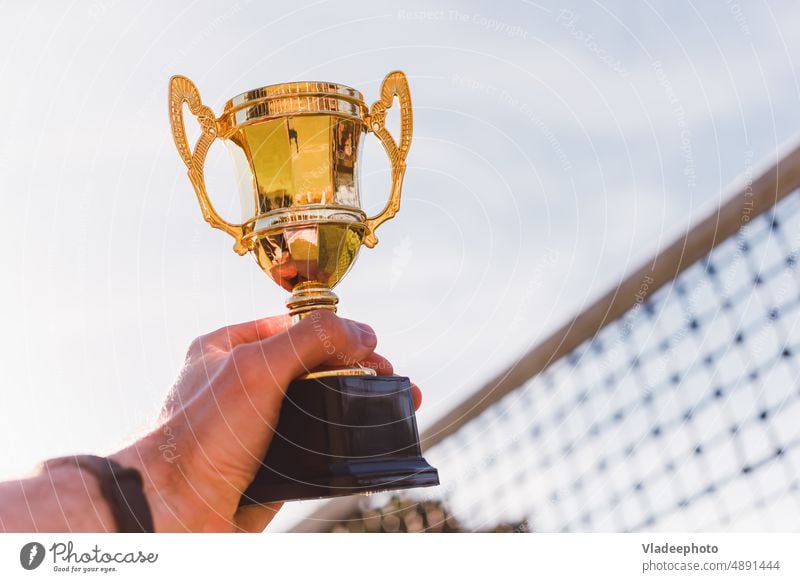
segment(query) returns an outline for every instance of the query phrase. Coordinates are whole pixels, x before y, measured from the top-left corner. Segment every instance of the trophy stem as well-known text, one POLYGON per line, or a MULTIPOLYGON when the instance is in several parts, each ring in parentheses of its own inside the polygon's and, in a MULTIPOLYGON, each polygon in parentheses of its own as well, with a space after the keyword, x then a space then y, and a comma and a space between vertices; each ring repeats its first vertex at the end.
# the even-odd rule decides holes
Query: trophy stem
POLYGON ((337 295, 329 288, 317 282, 305 282, 294 287, 292 294, 286 301, 286 305, 293 320, 293 323, 297 323, 315 310, 324 309, 336 312, 339 300, 337 295))
MULTIPOLYGON (((316 310, 324 309, 336 312, 336 306, 339 300, 336 294, 328 287, 316 282, 306 282, 298 285, 294 288, 292 294, 286 301, 286 305, 292 317, 293 324, 297 323, 316 310)), ((341 367, 313 371, 304 375, 299 379, 317 379, 338 376, 376 376, 375 370, 356 364, 351 367, 341 367)))

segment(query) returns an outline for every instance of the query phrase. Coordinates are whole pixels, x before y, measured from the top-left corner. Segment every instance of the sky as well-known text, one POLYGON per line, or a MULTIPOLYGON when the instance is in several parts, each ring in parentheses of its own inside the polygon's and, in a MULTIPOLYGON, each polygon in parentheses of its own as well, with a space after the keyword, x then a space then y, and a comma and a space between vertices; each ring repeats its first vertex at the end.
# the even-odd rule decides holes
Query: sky
MULTIPOLYGON (((679 235, 723 198, 728 184, 745 179, 795 137, 800 127, 797 23, 800 7, 794 2, 462 2, 124 2, 119 0, 0 2, 0 107, 5 119, 0 137, 0 194, 2 202, 0 316, 5 331, 0 337, 0 478, 18 475, 43 458, 77 452, 111 452, 150 425, 176 376, 191 338, 222 326, 282 312, 285 294, 247 258, 231 252, 232 240, 205 225, 171 137, 167 113, 167 82, 174 73, 189 76, 216 113, 234 95, 263 85, 295 80, 329 80, 356 87, 372 103, 385 73, 399 68, 408 74, 414 109, 414 133, 399 216, 382 227, 377 248, 363 249, 356 265, 337 289, 341 315, 370 323, 379 335, 379 351, 422 387, 426 398, 418 417, 422 429, 679 235)), ((231 162, 222 145, 214 146, 207 162, 208 186, 220 214, 239 219, 231 162)), ((389 191, 388 161, 371 135, 365 148, 361 192, 368 213, 379 211, 389 191)))

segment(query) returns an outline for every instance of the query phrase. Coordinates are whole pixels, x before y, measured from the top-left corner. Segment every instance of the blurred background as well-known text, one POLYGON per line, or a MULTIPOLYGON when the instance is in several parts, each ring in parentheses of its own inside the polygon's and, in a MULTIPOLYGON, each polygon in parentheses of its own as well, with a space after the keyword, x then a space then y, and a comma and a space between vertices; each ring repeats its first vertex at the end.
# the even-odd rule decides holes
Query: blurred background
MULTIPOLYGON (((0 477, 19 475, 43 458, 74 452, 114 450, 152 423, 194 337, 227 324, 282 312, 285 295, 250 259, 233 254, 231 239, 204 224, 193 191, 172 142, 167 113, 167 82, 174 73, 194 80, 206 104, 219 112, 226 100, 248 89, 289 80, 329 80, 356 87, 371 104, 385 73, 399 68, 409 76, 416 123, 399 216, 382 228, 380 245, 366 250, 338 289, 341 315, 370 323, 379 332, 379 350, 424 389, 425 402, 417 417, 424 428, 687 229, 697 215, 717 205, 728 182, 748 179, 757 163, 773 161, 800 126, 798 67, 800 37, 793 33, 800 11, 796 3, 678 2, 329 2, 127 2, 111 0, 64 2, 0 2, 0 105, 5 121, 0 137, 0 192, 2 197, 0 333, 0 477)), ((207 161, 208 187, 221 214, 237 221, 240 213, 228 154, 217 144, 207 161)), ((369 214, 381 209, 389 190, 388 162, 379 144, 368 138, 361 189, 369 214)), ((299 503, 281 513, 274 529, 287 528, 314 504, 299 503)), ((486 522, 514 522, 511 517, 486 515, 486 522)))

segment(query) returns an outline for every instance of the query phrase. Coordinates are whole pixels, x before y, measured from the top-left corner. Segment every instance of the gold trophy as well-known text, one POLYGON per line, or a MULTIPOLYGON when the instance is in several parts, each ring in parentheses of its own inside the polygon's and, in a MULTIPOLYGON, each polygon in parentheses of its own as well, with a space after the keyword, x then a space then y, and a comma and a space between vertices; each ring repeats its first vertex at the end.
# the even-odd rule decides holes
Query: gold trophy
MULTIPOLYGON (((372 248, 377 244, 375 229, 398 213, 407 153, 411 142, 413 121, 410 95, 405 74, 397 70, 384 78, 379 99, 369 109, 360 92, 346 86, 327 82, 294 82, 268 86, 243 93, 227 102, 219 118, 202 102, 196 87, 187 77, 175 76, 169 82, 169 109, 173 138, 195 190, 205 221, 235 238, 234 249, 240 256, 250 251, 263 271, 292 295, 285 302, 295 322, 321 309, 335 311, 338 300, 332 289, 351 268, 362 244, 372 248), (244 217, 241 224, 228 223, 216 213, 205 188, 204 163, 211 144, 218 138, 227 143, 235 164, 244 217), (368 218, 361 208, 359 189, 359 155, 365 133, 375 133, 391 160, 392 185, 387 206, 376 216, 368 218), (184 103, 199 122, 202 132, 193 150, 188 146, 183 119, 184 103), (400 110, 400 134, 397 142, 385 127, 386 113, 397 97, 400 110)), ((435 485, 439 484, 438 473, 422 457, 408 378, 376 376, 373 370, 356 366, 311 372, 290 384, 271 446, 251 486, 243 493, 241 504, 326 497, 435 485)))

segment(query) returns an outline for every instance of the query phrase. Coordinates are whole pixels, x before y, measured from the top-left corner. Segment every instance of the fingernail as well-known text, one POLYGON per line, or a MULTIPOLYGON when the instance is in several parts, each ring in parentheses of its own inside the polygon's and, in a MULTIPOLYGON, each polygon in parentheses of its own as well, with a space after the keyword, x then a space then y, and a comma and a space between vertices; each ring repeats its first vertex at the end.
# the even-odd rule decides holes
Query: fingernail
POLYGON ((358 331, 361 343, 365 347, 371 349, 375 348, 377 344, 377 337, 373 328, 366 324, 354 322, 354 326, 358 331))

